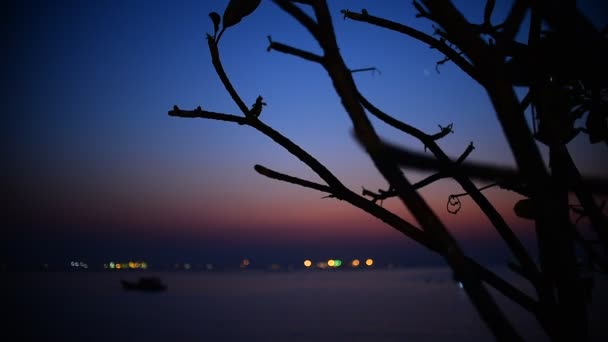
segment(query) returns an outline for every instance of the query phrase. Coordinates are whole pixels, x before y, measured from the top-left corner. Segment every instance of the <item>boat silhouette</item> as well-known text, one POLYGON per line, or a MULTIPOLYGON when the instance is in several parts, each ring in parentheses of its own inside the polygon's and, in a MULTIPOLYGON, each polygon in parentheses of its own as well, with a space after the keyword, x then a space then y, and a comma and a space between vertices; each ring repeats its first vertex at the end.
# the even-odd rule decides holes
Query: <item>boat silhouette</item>
POLYGON ((121 280, 121 284, 125 290, 130 290, 150 292, 156 292, 165 291, 167 288, 167 286, 161 282, 160 278, 156 277, 141 277, 138 281, 134 282, 123 280, 121 280))

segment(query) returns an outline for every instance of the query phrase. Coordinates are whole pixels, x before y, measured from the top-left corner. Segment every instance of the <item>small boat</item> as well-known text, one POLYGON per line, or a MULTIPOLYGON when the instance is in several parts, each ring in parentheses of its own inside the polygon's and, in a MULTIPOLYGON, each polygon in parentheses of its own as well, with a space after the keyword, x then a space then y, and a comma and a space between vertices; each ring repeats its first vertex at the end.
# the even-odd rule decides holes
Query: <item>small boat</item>
POLYGON ((161 280, 157 277, 142 277, 136 282, 132 282, 124 280, 121 280, 121 284, 125 290, 132 290, 150 292, 156 292, 165 291, 167 288, 167 286, 161 282, 161 280))

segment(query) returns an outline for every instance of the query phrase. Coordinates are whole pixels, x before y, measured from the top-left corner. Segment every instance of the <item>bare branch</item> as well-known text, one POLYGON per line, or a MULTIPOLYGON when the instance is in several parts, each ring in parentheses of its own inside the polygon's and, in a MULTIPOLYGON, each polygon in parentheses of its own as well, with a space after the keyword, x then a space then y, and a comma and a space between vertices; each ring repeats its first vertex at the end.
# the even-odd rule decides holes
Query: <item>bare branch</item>
MULTIPOLYGON (((453 194, 452 194, 448 196, 448 200, 446 205, 447 209, 448 212, 452 214, 457 214, 461 207, 460 197, 472 195, 470 193, 466 192, 465 193, 453 194)), ((487 185, 477 189, 473 192, 475 193, 480 192, 491 187, 497 186, 500 184, 496 183, 492 183, 492 184, 487 185)))
POLYGON ((487 283, 499 291, 504 295, 520 305, 525 309, 532 313, 536 314, 538 311, 538 302, 501 278, 469 257, 466 257, 467 262, 471 265, 474 271, 487 283))
POLYGON ((462 164, 466 158, 471 154, 474 149, 474 146, 472 142, 467 146, 467 147, 461 156, 457 159, 456 164, 462 164))
POLYGON ((369 68, 350 69, 351 73, 355 73, 362 72, 370 71, 372 72, 372 76, 376 71, 379 74, 381 74, 380 70, 375 67, 368 67, 369 68))
MULTIPOLYGON (((462 186, 464 190, 470 193, 472 198, 485 214, 519 261, 527 270, 531 274, 536 275, 537 280, 539 276, 539 270, 534 262, 523 246, 521 242, 509 227, 503 218, 485 196, 480 192, 476 190, 476 187, 466 174, 462 172, 461 166, 452 171, 454 179, 462 186)), ((359 93, 359 98, 364 107, 371 113, 384 122, 400 130, 417 138, 434 154, 437 159, 433 168, 433 170, 439 170, 434 166, 443 165, 444 168, 448 168, 452 163, 450 159, 430 136, 415 128, 403 122, 398 120, 375 107, 359 93)))
POLYGON ((211 35, 207 35, 207 39, 210 53, 212 59, 212 63, 223 85, 239 108, 244 115, 248 115, 249 111, 247 107, 234 88, 227 75, 225 71, 221 62, 218 47, 216 42, 211 35))
POLYGON ((400 199, 413 215, 422 227, 438 245, 446 262, 451 266, 457 278, 461 279, 466 292, 488 326, 495 336, 518 341, 521 338, 507 319, 470 265, 466 262, 461 248, 426 202, 417 191, 413 190, 410 183, 404 176, 398 166, 392 158, 386 156, 384 147, 360 104, 359 93, 349 71, 340 55, 326 1, 319 0, 314 7, 320 29, 325 33, 319 42, 324 51, 327 60, 324 65, 330 77, 346 111, 349 115, 357 137, 362 143, 377 169, 390 184, 395 187, 400 199))
POLYGON ((299 3, 307 5, 312 5, 313 1, 314 0, 288 0, 295 3, 299 3))
POLYGON ((293 47, 278 42, 272 41, 271 36, 268 36, 269 44, 267 51, 275 50, 287 54, 292 55, 314 62, 321 64, 323 63, 323 57, 310 52, 293 47))
POLYGON ((406 25, 398 23, 382 18, 367 14, 352 12, 348 10, 342 10, 341 13, 343 13, 345 17, 360 22, 364 22, 404 34, 420 41, 438 50, 451 60, 462 70, 475 80, 478 80, 477 72, 471 63, 461 56, 461 54, 448 46, 444 41, 434 38, 431 36, 406 25))
POLYGON ((505 42, 509 42, 513 41, 519 29, 527 11, 529 7, 529 0, 515 0, 507 17, 505 21, 502 26, 503 30, 501 36, 500 36, 505 42))
MULTIPOLYGON (((396 197, 398 194, 394 189, 390 188, 385 191, 381 189, 378 190, 378 194, 373 192, 364 188, 361 195, 371 197, 372 202, 375 203, 378 201, 382 201, 389 198, 396 197)), ((411 185, 416 190, 420 189, 431 184, 436 181, 450 176, 448 173, 440 172, 427 177, 420 181, 411 185)))
POLYGON ((219 113, 202 110, 200 106, 193 110, 184 110, 180 109, 175 105, 172 110, 168 112, 168 116, 172 116, 186 118, 202 118, 216 120, 224 121, 233 122, 240 124, 240 125, 247 124, 249 120, 245 117, 228 114, 219 113))
POLYGON ((440 125, 438 125, 440 129, 440 132, 432 135, 429 137, 433 140, 438 140, 446 136, 451 133, 453 133, 453 124, 450 123, 448 126, 444 127, 440 125))
MULTIPOLYGON (((501 181, 523 183, 524 181, 520 174, 517 170, 510 168, 497 166, 489 164, 464 162, 457 169, 468 177, 475 179, 489 181, 501 181)), ((387 151, 393 154, 400 165, 411 168, 430 171, 445 170, 445 165, 440 161, 423 154, 390 144, 386 144, 387 151)), ((595 177, 586 177, 581 181, 592 193, 604 195, 608 193, 608 180, 595 177)))
POLYGON ((294 184, 299 185, 303 187, 309 188, 323 192, 329 193, 335 196, 331 188, 325 185, 320 184, 281 173, 267 168, 261 165, 256 164, 254 167, 255 171, 264 176, 274 179, 294 184))
MULTIPOLYGON (((318 25, 311 17, 295 5, 289 0, 273 0, 275 4, 276 4, 282 9, 293 17, 302 25, 317 39, 319 39, 320 33, 318 25)), ((314 1, 310 1, 311 5, 314 1)))

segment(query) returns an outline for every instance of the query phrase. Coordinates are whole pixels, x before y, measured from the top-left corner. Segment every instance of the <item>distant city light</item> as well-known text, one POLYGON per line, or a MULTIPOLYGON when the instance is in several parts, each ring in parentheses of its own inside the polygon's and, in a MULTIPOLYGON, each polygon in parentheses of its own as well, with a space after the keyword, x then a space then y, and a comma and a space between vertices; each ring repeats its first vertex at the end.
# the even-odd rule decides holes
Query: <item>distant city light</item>
POLYGON ((147 269, 148 267, 147 263, 145 262, 141 262, 141 268, 143 269, 147 269))
POLYGON ((335 261, 333 259, 329 259, 331 260, 328 260, 327 265, 331 267, 334 267, 335 265, 335 261))
POLYGON ((70 264, 71 267, 78 268, 88 269, 88 264, 84 262, 80 261, 71 261, 70 264))
POLYGON ((135 263, 133 261, 129 261, 128 264, 129 268, 134 269, 135 267, 135 263))
POLYGON ((324 269, 328 267, 328 264, 326 262, 320 261, 322 262, 318 262, 316 265, 317 268, 324 269))
POLYGON ((205 266, 207 270, 213 270, 213 268, 214 268, 212 264, 206 264, 205 266))
POLYGON ((342 265, 342 261, 339 259, 335 259, 334 262, 334 267, 340 267, 342 265))
POLYGON ((116 269, 121 269, 121 264, 119 263, 118 262, 115 266, 116 269))
POLYGON ((113 269, 115 268, 115 263, 114 262, 110 262, 109 265, 110 268, 113 269))
POLYGON ((312 266, 312 261, 307 259, 304 262, 304 266, 308 268, 312 266))
POLYGON ((462 282, 458 282, 458 287, 461 289, 463 289, 463 283, 462 282))
POLYGON ((369 258, 370 259, 366 259, 365 264, 368 266, 372 266, 374 262, 373 259, 369 258))
POLYGON ((250 260, 248 259, 243 259, 242 261, 242 265, 245 266, 249 266, 250 264, 250 260))
POLYGON ((184 265, 184 269, 189 270, 191 268, 191 264, 189 263, 185 263, 184 265))
POLYGON ((354 259, 351 264, 353 268, 354 267, 358 267, 360 265, 360 261, 358 259, 354 259))

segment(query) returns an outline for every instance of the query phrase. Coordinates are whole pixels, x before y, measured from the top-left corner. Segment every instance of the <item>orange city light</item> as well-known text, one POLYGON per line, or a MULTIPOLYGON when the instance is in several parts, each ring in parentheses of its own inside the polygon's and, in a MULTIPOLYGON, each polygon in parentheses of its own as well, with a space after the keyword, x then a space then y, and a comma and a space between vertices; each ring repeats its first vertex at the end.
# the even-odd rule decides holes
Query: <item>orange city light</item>
POLYGON ((312 261, 307 259, 304 262, 304 266, 308 268, 312 266, 312 261))
POLYGON ((371 259, 367 259, 365 262, 366 265, 368 266, 372 266, 374 262, 373 259, 369 258, 371 259))
POLYGON ((354 267, 358 267, 360 265, 360 261, 358 259, 354 259, 351 264, 353 268, 354 267))

